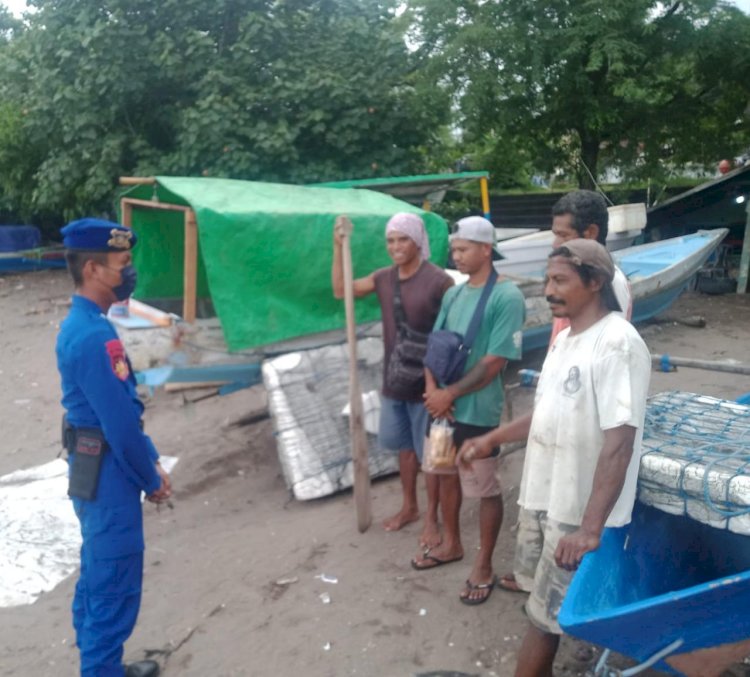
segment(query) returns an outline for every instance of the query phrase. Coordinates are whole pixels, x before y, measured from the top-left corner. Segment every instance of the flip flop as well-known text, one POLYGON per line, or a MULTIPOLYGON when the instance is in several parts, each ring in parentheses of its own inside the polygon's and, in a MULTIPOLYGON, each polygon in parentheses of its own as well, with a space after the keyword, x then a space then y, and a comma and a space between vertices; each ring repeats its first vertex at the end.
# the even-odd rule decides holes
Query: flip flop
POLYGON ((440 559, 430 554, 430 550, 429 548, 424 551, 420 562, 433 562, 426 566, 421 565, 418 560, 414 559, 411 560, 411 567, 419 571, 427 570, 462 560, 463 556, 447 560, 440 559))
POLYGON ((502 589, 509 592, 528 594, 528 591, 523 590, 518 584, 513 574, 507 574, 497 579, 497 586, 502 589))
POLYGON ((473 606, 485 603, 489 598, 494 588, 498 581, 497 576, 493 576, 493 578, 489 583, 477 584, 471 583, 467 578, 466 585, 469 593, 476 590, 487 591, 485 596, 480 598, 474 599, 467 597, 459 596, 461 602, 464 604, 473 606))

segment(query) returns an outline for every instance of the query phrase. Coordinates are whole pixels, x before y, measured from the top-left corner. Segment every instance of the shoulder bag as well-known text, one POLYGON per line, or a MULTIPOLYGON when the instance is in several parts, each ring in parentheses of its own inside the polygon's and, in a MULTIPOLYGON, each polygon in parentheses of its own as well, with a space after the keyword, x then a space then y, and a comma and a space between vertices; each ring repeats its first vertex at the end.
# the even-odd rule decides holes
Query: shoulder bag
POLYGON ((387 367, 385 377, 387 388, 395 394, 410 398, 424 391, 424 367, 423 360, 427 347, 428 334, 416 331, 408 326, 401 298, 398 268, 394 266, 392 276, 394 295, 394 314, 397 332, 395 344, 391 353, 387 367))
MULTIPOLYGON (((498 277, 497 272, 493 269, 483 289, 482 294, 476 307, 465 336, 453 331, 441 328, 430 333, 423 365, 428 368, 440 384, 449 385, 456 382, 463 376, 466 364, 480 327, 486 304, 498 277)), ((443 328, 448 317, 449 306, 443 322, 443 328)), ((452 303, 456 300, 458 293, 452 303)))

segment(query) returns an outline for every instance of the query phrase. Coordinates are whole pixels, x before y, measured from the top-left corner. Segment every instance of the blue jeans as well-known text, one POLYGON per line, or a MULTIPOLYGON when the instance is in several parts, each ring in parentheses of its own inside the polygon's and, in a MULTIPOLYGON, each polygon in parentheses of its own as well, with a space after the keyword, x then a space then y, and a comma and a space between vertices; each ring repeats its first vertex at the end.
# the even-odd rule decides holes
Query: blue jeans
POLYGON ((378 443, 383 448, 397 452, 409 450, 415 451, 421 464, 424 440, 428 417, 427 411, 421 402, 414 402, 392 399, 381 394, 380 398, 381 404, 378 443))

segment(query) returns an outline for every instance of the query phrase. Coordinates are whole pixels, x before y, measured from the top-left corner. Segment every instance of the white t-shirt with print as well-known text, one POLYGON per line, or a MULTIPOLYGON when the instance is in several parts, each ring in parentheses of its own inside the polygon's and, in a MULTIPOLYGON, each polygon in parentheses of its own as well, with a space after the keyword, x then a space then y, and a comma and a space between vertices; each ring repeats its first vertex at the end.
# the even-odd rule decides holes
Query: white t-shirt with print
POLYGON ((624 425, 637 428, 633 452, 622 491, 605 526, 622 526, 630 521, 635 495, 651 366, 650 354, 643 340, 631 324, 614 313, 610 313, 582 333, 571 337, 569 327, 560 333, 545 360, 538 383, 520 490, 519 504, 529 510, 546 510, 550 518, 567 524, 580 525, 592 489, 595 470, 604 441, 604 431, 624 425))

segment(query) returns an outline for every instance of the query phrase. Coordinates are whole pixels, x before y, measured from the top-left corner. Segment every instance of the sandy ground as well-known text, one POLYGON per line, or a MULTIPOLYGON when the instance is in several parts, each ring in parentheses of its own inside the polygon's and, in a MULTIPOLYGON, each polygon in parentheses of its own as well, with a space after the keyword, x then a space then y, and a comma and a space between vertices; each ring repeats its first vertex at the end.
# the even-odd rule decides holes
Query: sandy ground
MULTIPOLYGON (((413 572, 408 561, 417 552, 418 524, 397 533, 385 533, 378 523, 397 507, 400 491, 396 477, 373 484, 374 524, 366 534, 357 533, 351 492, 304 504, 291 499, 282 479, 270 420, 234 426, 236 419, 265 409, 264 391, 256 388, 187 404, 181 394, 157 393, 147 406, 146 424, 161 453, 180 457, 173 475, 176 492, 173 510, 146 505, 147 546, 144 597, 138 625, 126 648, 126 660, 154 657, 168 676, 242 675, 327 677, 332 675, 403 676, 455 671, 482 676, 510 676, 525 625, 522 595, 496 591, 485 605, 469 608, 457 599, 477 541, 477 504, 466 501, 461 513, 467 556, 464 562, 426 572, 413 572), (322 582, 320 574, 337 577, 337 584, 322 582)), ((61 408, 53 347, 57 329, 67 310, 69 284, 63 271, 0 277, 0 421, 0 474, 47 462, 57 455, 61 408)), ((78 663, 69 609, 75 575, 29 606, 0 609, 0 675, 77 675, 78 663)), ((669 321, 640 326, 652 353, 714 360, 732 358, 746 362, 750 328, 750 296, 711 297, 688 293, 670 310, 669 316, 705 316, 706 328, 693 328, 669 321)), ((688 390, 732 399, 750 390, 750 377, 704 370, 682 369, 674 373, 653 373, 651 391, 688 390)), ((506 514, 495 556, 496 572, 507 572, 511 560, 517 492, 523 451, 504 459, 503 474, 506 514)), ((556 671, 563 676, 581 674, 591 665, 574 658, 581 643, 565 638, 556 671)), ((513 399, 518 414, 529 406, 530 391, 518 391, 513 399)), ((520 366, 540 367, 541 354, 530 354, 520 366)))

